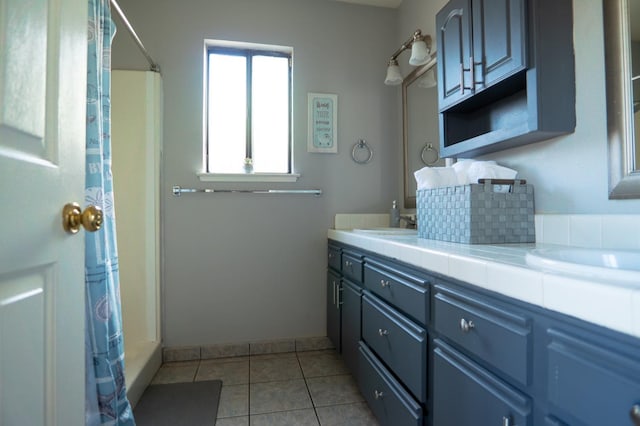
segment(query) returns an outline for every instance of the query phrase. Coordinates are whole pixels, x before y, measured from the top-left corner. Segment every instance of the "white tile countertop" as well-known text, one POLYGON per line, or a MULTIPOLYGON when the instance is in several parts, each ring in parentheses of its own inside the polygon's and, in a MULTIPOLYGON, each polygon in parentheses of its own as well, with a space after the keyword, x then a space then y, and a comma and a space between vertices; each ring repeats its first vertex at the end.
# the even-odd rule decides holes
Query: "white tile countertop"
POLYGON ((640 338, 640 272, 638 281, 633 283, 600 279, 546 270, 526 263, 526 255, 531 249, 561 247, 553 244, 540 244, 469 245, 417 238, 417 235, 387 235, 359 233, 344 229, 330 229, 327 234, 329 239, 363 249, 490 290, 513 298, 585 320, 640 338))

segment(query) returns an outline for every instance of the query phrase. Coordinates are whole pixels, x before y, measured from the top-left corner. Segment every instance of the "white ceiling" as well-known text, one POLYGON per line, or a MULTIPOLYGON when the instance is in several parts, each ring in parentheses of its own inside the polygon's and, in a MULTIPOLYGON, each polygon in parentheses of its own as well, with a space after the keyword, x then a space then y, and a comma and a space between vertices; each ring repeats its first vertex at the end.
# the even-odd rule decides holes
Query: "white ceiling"
POLYGON ((402 0, 336 0, 339 1, 357 4, 382 7, 393 8, 397 8, 401 4, 402 0))

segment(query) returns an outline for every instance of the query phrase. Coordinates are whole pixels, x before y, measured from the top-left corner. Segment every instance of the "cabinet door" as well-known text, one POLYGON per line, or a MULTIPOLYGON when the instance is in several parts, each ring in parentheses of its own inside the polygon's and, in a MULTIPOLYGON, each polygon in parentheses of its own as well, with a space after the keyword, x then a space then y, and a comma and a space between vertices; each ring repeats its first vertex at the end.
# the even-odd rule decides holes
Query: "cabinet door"
POLYGON ((637 345, 631 346, 619 346, 613 341, 574 330, 575 334, 567 332, 563 329, 548 329, 549 342, 547 347, 548 369, 548 396, 552 412, 568 424, 577 424, 589 426, 606 425, 631 425, 640 423, 640 362, 637 345))
POLYGON ((344 361, 349 371, 355 375, 358 370, 358 344, 361 334, 361 298, 362 292, 361 288, 346 280, 343 281, 342 302, 342 352, 344 361))
POLYGON ((471 86, 470 73, 463 70, 470 67, 471 50, 472 46, 471 17, 471 0, 451 0, 436 16, 438 62, 437 60, 439 85, 438 83, 438 92, 439 110, 442 111, 471 95, 471 91, 464 89, 471 86))
POLYGON ((492 85, 526 68, 527 64, 526 33, 526 6, 524 0, 472 0, 473 17, 472 28, 474 70, 475 80, 474 87, 476 92, 492 85))
POLYGON ((433 425, 442 425, 471 426, 484 425, 513 425, 524 426, 531 425, 531 404, 528 398, 506 384, 437 338, 435 342, 433 374, 434 380, 433 425))
POLYGON ((328 270, 327 275, 327 301, 326 306, 327 328, 327 335, 339 353, 341 350, 341 307, 340 302, 341 280, 340 276, 328 270))

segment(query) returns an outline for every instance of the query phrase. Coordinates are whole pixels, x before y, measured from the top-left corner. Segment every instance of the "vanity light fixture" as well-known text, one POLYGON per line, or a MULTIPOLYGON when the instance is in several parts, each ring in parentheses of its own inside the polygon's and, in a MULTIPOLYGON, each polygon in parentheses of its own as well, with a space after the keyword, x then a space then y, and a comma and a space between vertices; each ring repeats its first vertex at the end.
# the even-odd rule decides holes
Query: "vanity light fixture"
POLYGON ((431 58, 431 37, 428 35, 423 35, 420 29, 417 29, 411 37, 404 42, 401 46, 391 57, 388 63, 387 74, 385 80, 385 85, 400 85, 403 80, 398 64, 397 58, 402 52, 411 48, 411 56, 408 64, 416 66, 426 64, 431 58))

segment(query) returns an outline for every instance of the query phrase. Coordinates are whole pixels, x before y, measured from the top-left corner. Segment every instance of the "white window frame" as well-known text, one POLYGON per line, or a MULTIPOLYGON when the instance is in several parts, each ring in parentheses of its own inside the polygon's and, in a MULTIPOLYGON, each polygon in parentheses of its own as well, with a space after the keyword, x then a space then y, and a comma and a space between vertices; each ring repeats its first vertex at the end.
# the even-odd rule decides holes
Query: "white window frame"
MULTIPOLYGON (((290 107, 290 122, 289 159, 290 169, 289 173, 219 173, 208 171, 208 69, 209 61, 208 56, 211 50, 215 48, 226 48, 253 51, 275 52, 287 54, 292 62, 293 58, 293 47, 229 41, 205 39, 204 45, 203 76, 203 133, 202 172, 197 174, 200 180, 204 182, 296 182, 301 174, 294 173, 293 112, 292 98, 289 99, 290 107)), ((291 93, 293 88, 290 88, 291 93)))

